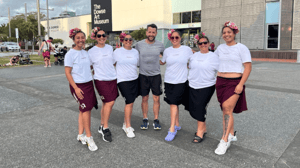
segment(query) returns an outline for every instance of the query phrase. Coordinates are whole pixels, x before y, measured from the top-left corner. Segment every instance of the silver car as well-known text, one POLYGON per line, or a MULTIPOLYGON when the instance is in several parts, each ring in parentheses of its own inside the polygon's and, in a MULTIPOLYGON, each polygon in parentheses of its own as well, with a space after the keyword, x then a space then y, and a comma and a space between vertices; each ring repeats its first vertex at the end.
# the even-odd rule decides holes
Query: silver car
POLYGON ((0 50, 3 51, 20 51, 20 47, 17 43, 13 42, 3 42, 0 46, 0 50))

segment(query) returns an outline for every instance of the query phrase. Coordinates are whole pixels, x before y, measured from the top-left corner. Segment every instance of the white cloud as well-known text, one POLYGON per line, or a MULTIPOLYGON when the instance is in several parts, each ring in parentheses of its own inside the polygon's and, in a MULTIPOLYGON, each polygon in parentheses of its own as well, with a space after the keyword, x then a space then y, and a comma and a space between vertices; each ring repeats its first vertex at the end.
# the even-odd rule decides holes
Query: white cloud
MULTIPOLYGON (((87 14, 91 13, 91 5, 90 1, 82 0, 48 0, 48 7, 50 8, 54 8, 54 11, 49 11, 49 18, 53 17, 57 17, 63 11, 67 10, 76 12, 77 15, 87 14)), ((37 11, 36 6, 36 0, 0 0, 0 6, 1 16, 6 16, 7 18, 8 14, 8 7, 10 7, 10 13, 11 17, 17 15, 17 13, 25 13, 25 2, 27 5, 27 12, 37 11)), ((46 9, 46 0, 40 0, 40 8, 46 9)), ((0 20, 0 25, 3 23, 7 23, 9 19, 3 19, 3 17, 0 20)), ((41 10, 42 13, 47 14, 46 10, 41 10)))

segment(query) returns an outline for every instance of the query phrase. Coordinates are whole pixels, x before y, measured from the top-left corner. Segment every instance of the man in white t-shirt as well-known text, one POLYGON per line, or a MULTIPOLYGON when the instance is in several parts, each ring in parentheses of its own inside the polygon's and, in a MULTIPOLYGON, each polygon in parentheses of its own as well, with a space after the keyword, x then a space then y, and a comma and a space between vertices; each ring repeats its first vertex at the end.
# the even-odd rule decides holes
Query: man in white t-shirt
POLYGON ((153 95, 153 102, 154 121, 153 125, 155 130, 160 130, 161 128, 158 118, 160 105, 160 95, 162 94, 161 83, 161 76, 159 60, 160 58, 160 54, 162 54, 164 50, 164 44, 154 39, 156 38, 157 32, 157 26, 154 24, 149 24, 147 28, 146 34, 147 38, 137 43, 136 48, 139 52, 139 71, 140 87, 141 85, 140 91, 142 99, 143 123, 140 128, 143 129, 148 129, 149 124, 147 115, 148 113, 148 103, 150 88, 153 95))

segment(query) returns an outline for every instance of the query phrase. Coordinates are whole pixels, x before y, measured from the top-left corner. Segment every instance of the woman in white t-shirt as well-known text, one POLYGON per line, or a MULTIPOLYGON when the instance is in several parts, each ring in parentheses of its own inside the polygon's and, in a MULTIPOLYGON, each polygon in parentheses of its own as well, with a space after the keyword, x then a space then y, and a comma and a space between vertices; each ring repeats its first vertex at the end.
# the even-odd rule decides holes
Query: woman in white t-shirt
POLYGON ((198 127, 193 141, 191 141, 195 143, 199 143, 203 140, 206 133, 206 124, 205 122, 207 114, 207 107, 210 100, 215 91, 216 77, 217 72, 219 67, 219 59, 217 55, 209 51, 209 47, 210 45, 208 37, 206 37, 204 33, 199 33, 201 34, 195 36, 197 43, 198 47, 201 51, 197 52, 190 56, 189 65, 189 73, 188 77, 189 85, 189 92, 188 105, 185 106, 185 109, 189 111, 191 116, 198 121, 197 122, 198 127))
POLYGON ((125 104, 124 113, 125 111, 123 127, 122 128, 128 137, 131 138, 135 137, 134 130, 131 126, 131 118, 134 101, 139 94, 139 88, 138 73, 137 69, 139 60, 139 54, 137 50, 131 47, 132 45, 132 39, 131 35, 127 34, 123 39, 122 42, 123 43, 123 47, 116 49, 113 54, 114 59, 116 64, 117 78, 118 87, 121 93, 125 100, 125 104))
POLYGON ((171 141, 176 137, 177 131, 181 129, 179 122, 179 110, 178 106, 183 103, 184 92, 186 92, 188 72, 187 65, 189 58, 193 53, 190 47, 184 46, 181 45, 181 37, 180 32, 176 31, 172 29, 168 34, 168 37, 171 42, 173 46, 170 47, 164 50, 162 61, 161 59, 160 64, 162 65, 166 64, 166 68, 164 82, 165 89, 164 93, 165 93, 164 99, 170 106, 170 113, 171 121, 169 130, 168 134, 165 138, 166 141, 171 141))
POLYGON ((100 111, 101 117, 101 122, 98 131, 102 136, 103 140, 107 142, 111 142, 112 140, 111 133, 108 126, 108 123, 112 108, 117 97, 119 96, 117 86, 117 78, 116 71, 114 66, 113 51, 113 47, 105 43, 107 39, 107 36, 104 30, 100 29, 100 27, 95 27, 92 31, 91 38, 97 40, 97 44, 88 51, 90 60, 92 64, 92 69, 94 69, 94 80, 95 86, 99 94, 103 104, 100 111))
POLYGON ((216 89, 218 101, 220 102, 220 106, 223 112, 223 135, 217 148, 215 151, 216 154, 221 155, 225 154, 227 149, 229 148, 231 142, 237 140, 234 130, 234 120, 233 113, 240 113, 243 111, 247 110, 247 106, 245 92, 245 84, 250 74, 252 68, 251 59, 251 55, 249 49, 244 45, 235 41, 235 37, 239 30, 237 26, 233 22, 228 21, 224 25, 222 29, 222 37, 226 43, 219 45, 215 52, 219 57, 220 64, 217 76, 216 89))
POLYGON ((82 48, 85 43, 86 37, 84 33, 79 28, 70 29, 69 36, 72 39, 76 46, 72 49, 69 50, 65 56, 64 65, 65 63, 65 73, 70 85, 70 90, 72 95, 79 105, 78 129, 79 133, 76 139, 83 144, 87 144, 90 151, 94 151, 98 149, 92 137, 90 128, 91 122, 91 111, 93 107, 98 108, 97 101, 95 93, 93 84, 93 80, 90 67, 91 63, 88 56, 88 53, 84 50, 82 48), (85 130, 86 135, 83 134, 85 130))

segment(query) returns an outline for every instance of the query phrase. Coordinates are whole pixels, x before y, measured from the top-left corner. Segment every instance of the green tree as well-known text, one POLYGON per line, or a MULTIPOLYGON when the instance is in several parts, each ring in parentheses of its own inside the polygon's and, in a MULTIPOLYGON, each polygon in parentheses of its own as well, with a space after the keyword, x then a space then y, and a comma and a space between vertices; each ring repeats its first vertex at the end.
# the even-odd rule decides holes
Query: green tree
POLYGON ((62 45, 64 42, 64 40, 57 38, 59 39, 53 39, 52 43, 54 44, 59 43, 62 45))
MULTIPOLYGON (((18 28, 19 34, 19 39, 21 40, 28 39, 26 40, 31 40, 37 38, 38 30, 38 23, 36 17, 37 16, 33 13, 31 13, 27 18, 27 22, 25 22, 25 18, 24 14, 19 15, 12 17, 10 24, 11 24, 11 37, 15 37, 15 28, 18 28)), ((2 24, 0 27, 0 34, 6 34, 8 37, 9 35, 9 27, 8 23, 6 24, 2 24)), ((41 24, 41 35, 44 36, 45 34, 45 29, 41 24)))
POLYGON ((98 42, 95 40, 91 39, 90 35, 89 35, 86 41, 86 44, 90 44, 94 45, 98 42))
POLYGON ((136 30, 134 31, 130 34, 134 39, 139 41, 144 39, 147 38, 146 34, 146 30, 148 29, 142 28, 138 29, 140 30, 136 30))

